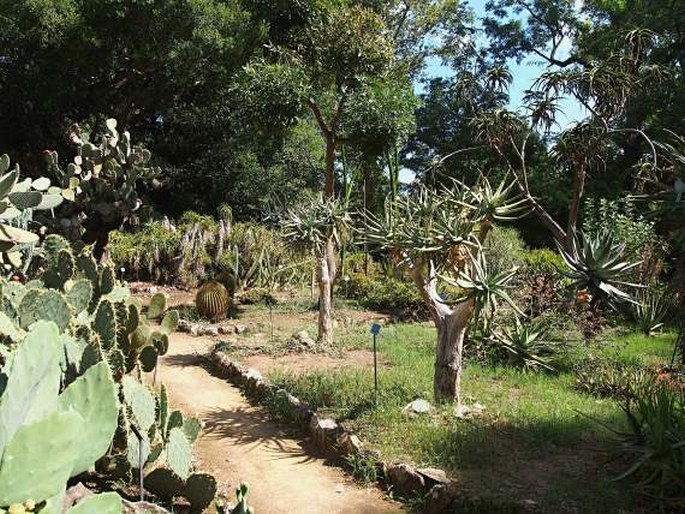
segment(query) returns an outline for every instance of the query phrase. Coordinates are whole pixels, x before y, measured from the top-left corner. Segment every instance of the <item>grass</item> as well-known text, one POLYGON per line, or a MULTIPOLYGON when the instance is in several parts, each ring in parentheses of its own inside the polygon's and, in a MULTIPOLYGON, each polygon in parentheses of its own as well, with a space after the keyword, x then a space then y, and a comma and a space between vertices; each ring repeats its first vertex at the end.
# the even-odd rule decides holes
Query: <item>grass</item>
MULTIPOLYGON (((630 512, 640 499, 625 484, 611 481, 621 469, 606 462, 610 459, 611 434, 594 420, 620 427, 624 420, 621 410, 613 400, 596 398, 577 391, 570 371, 553 374, 525 372, 510 368, 466 362, 462 384, 466 405, 478 402, 486 407, 482 416, 465 420, 456 418, 450 407, 439 407, 428 415, 413 417, 402 414, 402 408, 416 398, 432 399, 432 380, 435 338, 434 328, 428 323, 418 324, 395 324, 385 327, 378 341, 383 363, 379 372, 380 391, 378 406, 373 405, 373 370, 369 368, 316 371, 297 376, 279 371, 272 372, 271 379, 323 413, 334 417, 361 437, 371 448, 378 449, 386 459, 408 461, 423 466, 439 466, 458 476, 465 488, 474 490, 479 496, 495 503, 532 499, 546 512, 630 512)), ((672 333, 651 338, 636 334, 621 334, 599 351, 617 353, 627 359, 638 359, 648 365, 670 359, 672 333)), ((341 333, 341 344, 347 348, 370 347, 371 338, 367 326, 341 333)))

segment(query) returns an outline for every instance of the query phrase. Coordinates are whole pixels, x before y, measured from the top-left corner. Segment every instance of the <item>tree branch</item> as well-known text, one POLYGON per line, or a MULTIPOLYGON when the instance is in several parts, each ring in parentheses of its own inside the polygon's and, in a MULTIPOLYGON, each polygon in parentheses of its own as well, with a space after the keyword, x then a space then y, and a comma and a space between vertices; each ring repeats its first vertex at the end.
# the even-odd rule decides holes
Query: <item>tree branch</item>
POLYGON ((318 106, 314 100, 310 98, 308 101, 308 104, 314 115, 321 131, 322 131, 325 137, 328 138, 331 136, 331 131, 327 125, 320 110, 318 106))

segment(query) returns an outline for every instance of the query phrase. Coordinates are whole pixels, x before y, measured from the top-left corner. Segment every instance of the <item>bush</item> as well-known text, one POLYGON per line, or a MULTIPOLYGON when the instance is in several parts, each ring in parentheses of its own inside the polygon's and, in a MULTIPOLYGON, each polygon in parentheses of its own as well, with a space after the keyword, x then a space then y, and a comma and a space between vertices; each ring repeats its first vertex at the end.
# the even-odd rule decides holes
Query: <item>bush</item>
POLYGON ((515 228, 496 226, 489 233, 484 246, 484 250, 489 269, 495 274, 510 270, 515 267, 522 268, 527 252, 524 243, 519 233, 515 228))
POLYGON ((270 304, 276 304, 277 301, 267 288, 255 288, 247 289, 239 295, 238 299, 241 304, 252 305, 261 303, 270 304))
POLYGON ((183 214, 176 225, 168 221, 150 221, 134 232, 112 232, 109 248, 113 260, 126 268, 128 278, 187 287, 193 287, 228 273, 234 277, 237 287, 264 287, 271 288, 302 281, 304 277, 309 278, 309 263, 296 260, 287 248, 278 232, 256 223, 237 223, 232 225, 225 215, 220 222, 211 217, 189 211, 183 214))
POLYGON ((560 254, 547 249, 535 249, 525 253, 523 257, 524 266, 519 274, 521 285, 517 299, 518 303, 526 314, 532 317, 538 316, 546 312, 559 309, 563 300, 559 285, 563 278, 560 271, 566 267, 560 254))
POLYGON ((548 326, 544 323, 532 321, 522 321, 518 318, 514 318, 514 327, 495 330, 492 338, 496 346, 496 359, 512 366, 524 369, 544 369, 548 371, 555 371, 555 361, 561 348, 561 344, 550 339, 548 326))
POLYGON ((385 311, 400 312, 404 316, 414 317, 419 316, 424 317, 427 313, 426 306, 415 285, 410 282, 392 277, 380 275, 368 277, 362 274, 349 274, 349 280, 339 283, 339 287, 347 298, 357 300, 360 305, 366 308, 385 311))

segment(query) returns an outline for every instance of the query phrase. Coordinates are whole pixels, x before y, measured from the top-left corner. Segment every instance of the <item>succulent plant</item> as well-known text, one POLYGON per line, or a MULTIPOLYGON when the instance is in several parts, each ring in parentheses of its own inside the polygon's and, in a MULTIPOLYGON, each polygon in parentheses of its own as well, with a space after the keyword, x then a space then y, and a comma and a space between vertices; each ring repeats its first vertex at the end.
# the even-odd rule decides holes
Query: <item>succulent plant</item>
POLYGON ((236 496, 237 502, 236 506, 232 509, 232 514, 254 514, 254 510, 247 505, 246 497, 249 487, 247 483, 241 483, 239 487, 236 490, 236 496))
POLYGON ((91 142, 88 134, 83 133, 77 124, 71 127, 71 139, 77 148, 77 156, 63 169, 60 165, 57 152, 49 152, 47 156, 48 169, 54 178, 73 200, 61 214, 60 226, 67 232, 78 233, 81 228, 85 228, 84 241, 95 244, 95 254, 100 259, 107 244, 109 232, 120 227, 142 204, 137 190, 141 183, 154 187, 159 185, 160 168, 151 165, 151 152, 140 147, 132 146, 129 131, 119 133, 116 119, 107 119, 105 132, 93 137, 91 142))
POLYGON ((196 295, 196 305, 198 310, 201 315, 215 322, 225 318, 231 302, 230 296, 226 288, 220 282, 208 282, 199 289, 196 295))
MULTIPOLYGON (((61 372, 60 365, 63 349, 58 327, 52 322, 38 321, 30 328, 24 341, 12 354, 11 365, 5 367, 7 382, 0 398, 0 449, 2 456, 0 463, 0 508, 22 503, 29 499, 37 503, 52 499, 63 492, 68 478, 89 469, 99 457, 107 451, 117 427, 118 403, 115 385, 105 363, 94 365, 59 394, 61 372)), ((116 495, 105 501, 115 503, 120 501, 116 495)))
POLYGON ((586 234, 582 234, 574 240, 574 247, 572 252, 565 251, 559 244, 560 253, 570 271, 561 271, 565 276, 572 280, 575 287, 579 290, 587 290, 591 294, 595 305, 600 299, 614 308, 619 301, 632 301, 630 295, 623 290, 624 287, 633 287, 637 285, 624 281, 629 271, 638 266, 641 262, 624 262, 625 245, 616 243, 611 235, 607 233, 599 233, 593 236, 586 234))
POLYGON ((51 187, 50 180, 44 177, 33 180, 28 177, 19 183, 19 169, 17 165, 10 170, 10 158, 5 154, 0 156, 0 262, 6 270, 19 267, 23 264, 22 249, 36 245, 39 240, 39 236, 16 225, 26 224, 26 220, 32 218, 32 210, 48 210, 58 206, 63 201, 62 192, 59 188, 51 187))

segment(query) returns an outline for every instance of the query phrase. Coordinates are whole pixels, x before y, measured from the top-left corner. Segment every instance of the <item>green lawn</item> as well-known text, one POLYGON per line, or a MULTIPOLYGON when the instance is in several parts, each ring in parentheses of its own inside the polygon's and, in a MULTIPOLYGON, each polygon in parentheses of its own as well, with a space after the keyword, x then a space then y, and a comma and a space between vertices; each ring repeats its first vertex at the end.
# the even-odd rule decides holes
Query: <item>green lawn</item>
MULTIPOLYGON (((386 459, 410 461, 418 465, 443 467, 460 478, 467 489, 497 504, 529 499, 536 501, 543 510, 553 512, 633 512, 639 500, 626 484, 609 481, 622 470, 620 463, 611 462, 611 434, 594 420, 619 426, 623 423, 622 411, 612 399, 596 399, 574 389, 574 376, 569 372, 551 375, 467 362, 462 383, 466 405, 480 403, 486 407, 482 416, 465 420, 456 418, 450 408, 437 408, 429 415, 410 417, 402 413, 402 407, 416 398, 432 399, 432 379, 435 331, 429 323, 419 324, 395 324, 384 328, 379 344, 384 363, 381 367, 379 406, 373 407, 373 369, 311 372, 298 377, 276 372, 269 379, 286 388, 321 412, 329 414, 357 433, 370 447, 380 450, 386 459)), ((651 338, 631 334, 615 336, 611 342, 598 346, 598 352, 613 352, 630 359, 638 358, 646 363, 662 362, 670 358, 672 334, 651 338)), ((348 347, 370 346, 370 335, 361 329, 341 333, 341 343, 348 347)), ((592 350, 576 348, 575 355, 592 350)))

